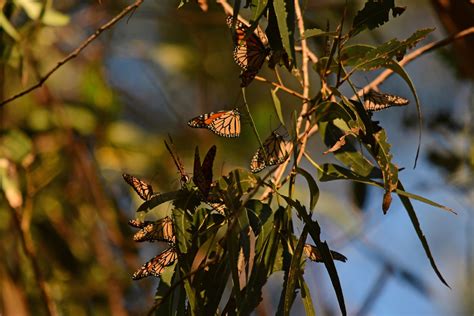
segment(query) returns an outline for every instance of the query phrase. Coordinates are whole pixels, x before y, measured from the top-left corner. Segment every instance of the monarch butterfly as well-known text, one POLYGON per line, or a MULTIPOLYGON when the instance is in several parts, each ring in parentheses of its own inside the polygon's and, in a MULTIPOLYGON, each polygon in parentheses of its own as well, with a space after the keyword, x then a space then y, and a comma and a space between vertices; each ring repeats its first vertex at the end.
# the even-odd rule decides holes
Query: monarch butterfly
POLYGON ((383 93, 375 92, 377 91, 370 89, 364 96, 364 106, 365 110, 370 111, 377 111, 393 106, 403 106, 408 104, 409 102, 408 100, 400 96, 383 93))
MULTIPOLYGON (((235 25, 236 43, 233 53, 234 61, 241 67, 242 71, 240 76, 241 80, 241 86, 244 87, 248 86, 263 65, 267 57, 270 53, 270 49, 265 44, 267 41, 263 34, 260 36, 254 33, 248 34, 249 26, 245 25, 242 21, 238 20, 235 25)), ((226 20, 229 29, 233 27, 233 16, 228 16, 226 20)))
POLYGON ((131 225, 141 229, 138 232, 134 234, 133 238, 135 242, 149 241, 153 242, 154 240, 167 242, 173 244, 175 243, 175 237, 173 229, 173 222, 170 217, 166 217, 156 222, 149 222, 147 221, 143 222, 139 222, 135 220, 129 222, 130 226, 131 225))
MULTIPOLYGON (((312 261, 319 262, 323 262, 323 259, 320 252, 316 247, 306 243, 303 249, 304 254, 312 261)), ((335 251, 331 250, 331 254, 334 260, 343 261, 341 262, 346 262, 347 258, 343 255, 335 251)))
POLYGON ((225 216, 225 212, 226 206, 223 202, 219 202, 215 203, 209 203, 209 207, 210 205, 212 208, 212 210, 214 210, 220 214, 225 216))
POLYGON ((210 130, 216 134, 220 136, 227 137, 239 137, 241 129, 240 118, 240 113, 237 108, 229 111, 222 111, 214 112, 203 114, 188 121, 188 126, 195 128, 206 128, 210 130))
POLYGON ((283 163, 288 157, 288 152, 286 148, 289 142, 284 140, 283 136, 279 135, 276 131, 273 131, 271 135, 267 138, 263 144, 263 150, 261 146, 254 155, 251 160, 250 164, 250 168, 251 172, 256 173, 262 170, 266 167, 283 163))
POLYGON ((137 280, 149 276, 154 276, 159 277, 167 266, 169 266, 173 264, 177 258, 177 254, 174 247, 170 247, 156 256, 154 258, 147 262, 138 270, 132 275, 132 279, 137 280))
POLYGON ((212 168, 216 153, 216 147, 215 145, 210 148, 205 157, 203 161, 202 165, 201 165, 198 147, 196 147, 195 151, 195 155, 193 175, 193 181, 205 198, 207 199, 211 188, 213 174, 212 176, 212 168))
POLYGON ((177 154, 175 153, 173 141, 169 135, 171 147, 166 141, 167 140, 164 141, 165 145, 173 160, 181 176, 180 180, 182 186, 188 182, 189 182, 189 177, 184 168, 184 166, 181 160, 177 154))
POLYGON ((151 185, 141 180, 134 176, 124 173, 122 175, 124 179, 135 191, 139 196, 139 197, 145 201, 148 201, 153 195, 153 189, 151 185))

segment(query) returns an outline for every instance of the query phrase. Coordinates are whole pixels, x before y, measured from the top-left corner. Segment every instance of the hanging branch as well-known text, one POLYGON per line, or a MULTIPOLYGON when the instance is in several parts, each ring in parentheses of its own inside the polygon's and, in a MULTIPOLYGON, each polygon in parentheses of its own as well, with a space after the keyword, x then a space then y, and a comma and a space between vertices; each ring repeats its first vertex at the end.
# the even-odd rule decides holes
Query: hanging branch
POLYGON ((101 33, 110 28, 127 15, 135 10, 142 4, 144 0, 137 0, 132 4, 123 9, 120 13, 113 18, 111 20, 100 27, 91 35, 78 47, 72 52, 64 58, 57 63, 53 68, 40 78, 35 84, 24 90, 0 102, 0 107, 1 107, 21 97, 42 86, 49 78, 49 77, 65 64, 79 55, 84 49, 101 35, 101 33))

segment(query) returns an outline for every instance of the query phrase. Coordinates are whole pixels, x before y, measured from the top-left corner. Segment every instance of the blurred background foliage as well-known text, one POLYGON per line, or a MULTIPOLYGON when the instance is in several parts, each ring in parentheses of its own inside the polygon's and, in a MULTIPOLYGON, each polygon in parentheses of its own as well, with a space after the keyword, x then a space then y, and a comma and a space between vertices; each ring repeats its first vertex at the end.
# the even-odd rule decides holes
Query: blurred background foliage
MULTIPOLYGON (((179 176, 162 142, 170 133, 187 169, 191 171, 193 150, 198 143, 202 149, 217 143, 216 175, 225 174, 236 167, 247 166, 249 158, 258 146, 249 126, 245 124, 240 139, 219 139, 207 131, 187 128, 185 122, 192 117, 207 112, 235 106, 239 92, 238 68, 232 60, 232 39, 224 22, 226 14, 212 0, 206 13, 194 1, 178 10, 176 1, 146 1, 128 20, 121 21, 50 78, 42 88, 0 108, 0 177, 4 194, 0 194, 0 313, 7 315, 46 314, 34 269, 26 248, 31 250, 58 311, 66 315, 141 315, 151 306, 157 279, 148 278, 137 282, 131 282, 131 273, 157 251, 150 245, 136 247, 131 238, 133 232, 126 224, 135 214, 139 202, 120 176, 126 172, 148 180, 158 192, 179 188, 179 176)), ((460 215, 453 217, 420 205, 420 218, 439 264, 453 290, 445 290, 434 276, 405 217, 399 215, 400 204, 395 201, 387 222, 380 212, 380 191, 357 184, 322 183, 320 202, 317 207, 324 236, 350 259, 339 272, 350 313, 377 313, 473 314, 473 286, 473 169, 474 163, 472 61, 473 48, 472 37, 407 66, 421 97, 425 119, 422 160, 416 170, 407 169, 400 175, 409 189, 457 209, 460 215)), ((124 1, 52 1, 14 0, 1 2, 0 31, 0 95, 2 100, 34 82, 92 33, 129 3, 124 1)), ((393 38, 406 38, 414 29, 438 26, 429 41, 437 40, 473 24, 463 13, 473 8, 467 1, 447 1, 453 6, 443 6, 443 1, 398 1, 409 8, 405 14, 385 27, 361 34, 361 41, 377 44, 393 38), (456 7, 465 2, 467 7, 456 7)), ((405 140, 415 138, 416 109, 411 107, 377 115, 388 132, 397 164, 408 167, 412 164, 417 143, 405 140)), ((268 85, 254 83, 246 93, 258 130, 268 132, 279 125, 268 85)), ((306 1, 307 28, 338 24, 345 6, 345 1, 306 1)), ((314 266, 308 273, 313 279, 310 288, 322 315, 338 313, 327 277, 314 266)), ((257 314, 275 311, 272 285, 276 283, 271 278, 257 314)), ((383 87, 394 93, 409 95, 400 79, 392 78, 383 87)), ((332 159, 320 154, 327 149, 320 141, 312 140, 308 147, 322 161, 332 159)), ((296 108, 295 99, 280 94, 286 117, 296 108)), ((363 5, 363 1, 350 1, 347 10, 351 18, 363 5)), ((366 78, 360 77, 356 83, 362 86, 376 74, 368 73, 366 78)), ((318 50, 324 49, 324 44, 315 40, 310 43, 318 50)), ((305 186, 295 196, 305 201, 305 186)), ((294 306, 294 313, 302 313, 302 308, 294 306)), ((146 219, 157 215, 149 212, 146 219)))

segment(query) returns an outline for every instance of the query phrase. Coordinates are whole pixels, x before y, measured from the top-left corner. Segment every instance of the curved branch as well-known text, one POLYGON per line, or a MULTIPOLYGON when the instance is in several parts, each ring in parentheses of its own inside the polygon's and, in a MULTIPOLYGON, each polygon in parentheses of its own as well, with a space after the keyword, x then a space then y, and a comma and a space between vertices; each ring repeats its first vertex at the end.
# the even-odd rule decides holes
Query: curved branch
POLYGON ((60 68, 65 64, 79 55, 84 49, 101 35, 101 33, 110 28, 128 14, 138 8, 142 4, 144 0, 137 0, 132 4, 125 8, 117 15, 108 22, 100 27, 91 35, 78 47, 72 52, 64 58, 57 63, 53 68, 40 78, 35 84, 24 90, 0 102, 0 107, 1 107, 21 97, 42 86, 49 78, 53 74, 60 68))

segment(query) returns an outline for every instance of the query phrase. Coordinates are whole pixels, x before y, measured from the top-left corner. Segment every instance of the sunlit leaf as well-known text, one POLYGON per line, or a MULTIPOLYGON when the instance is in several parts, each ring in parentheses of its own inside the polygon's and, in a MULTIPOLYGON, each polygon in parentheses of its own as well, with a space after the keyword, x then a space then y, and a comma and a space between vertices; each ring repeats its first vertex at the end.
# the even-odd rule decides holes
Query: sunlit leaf
POLYGON ((306 29, 303 35, 303 39, 306 39, 312 37, 319 37, 323 36, 328 37, 334 37, 338 35, 338 33, 336 32, 327 32, 317 28, 313 28, 311 29, 306 29))
POLYGON ((276 88, 271 90, 271 93, 275 110, 280 121, 283 126, 285 126, 285 124, 281 108, 281 103, 279 99, 277 94, 278 88, 276 88))
POLYGON ((31 153, 32 149, 32 143, 28 136, 21 131, 16 129, 11 129, 0 135, 1 142, 0 151, 0 157, 4 157, 14 162, 18 163, 22 163, 27 156, 31 153))
MULTIPOLYGON (((59 12, 50 7, 47 6, 43 16, 41 20, 45 25, 52 26, 63 26, 69 23, 70 18, 66 15, 59 12)), ((21 6, 25 11, 28 16, 33 20, 39 19, 44 4, 42 2, 34 0, 16 0, 17 5, 21 6)))
POLYGON ((294 39, 295 19, 294 2, 290 0, 274 0, 273 4, 278 24, 278 27, 282 44, 287 54, 291 61, 295 61, 294 39))
POLYGON ((3 29, 5 32, 6 33, 16 41, 19 41, 21 36, 20 35, 15 28, 5 16, 2 9, 2 11, 0 11, 0 29, 3 29))

